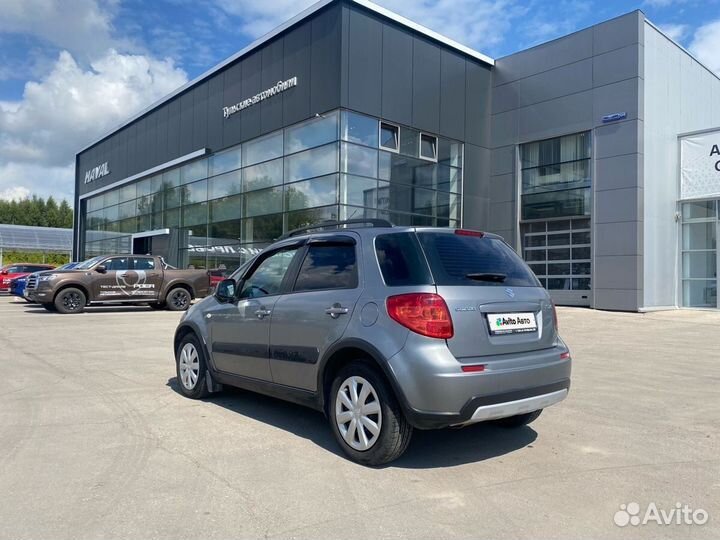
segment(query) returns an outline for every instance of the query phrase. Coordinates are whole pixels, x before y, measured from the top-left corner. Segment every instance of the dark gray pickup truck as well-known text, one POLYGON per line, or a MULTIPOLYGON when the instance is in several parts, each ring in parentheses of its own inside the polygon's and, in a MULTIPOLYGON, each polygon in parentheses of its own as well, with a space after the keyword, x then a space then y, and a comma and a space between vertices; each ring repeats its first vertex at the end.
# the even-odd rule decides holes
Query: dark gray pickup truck
POLYGON ((149 304, 152 308, 179 311, 187 310, 193 298, 207 297, 210 287, 210 276, 206 270, 178 270, 166 264, 161 257, 145 255, 107 255, 92 258, 68 270, 47 271, 30 276, 27 285, 27 296, 29 300, 41 303, 47 310, 63 313, 81 313, 89 304, 123 304, 132 303, 149 304))

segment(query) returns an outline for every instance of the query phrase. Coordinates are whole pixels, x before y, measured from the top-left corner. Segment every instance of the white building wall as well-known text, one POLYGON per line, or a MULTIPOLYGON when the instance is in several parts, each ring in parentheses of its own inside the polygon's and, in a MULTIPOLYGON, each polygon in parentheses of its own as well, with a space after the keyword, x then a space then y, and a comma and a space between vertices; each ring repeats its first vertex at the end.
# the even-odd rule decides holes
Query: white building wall
POLYGON ((687 52, 646 21, 644 36, 644 227, 644 309, 678 306, 679 260, 679 226, 675 218, 679 193, 679 156, 678 135, 686 133, 720 126, 720 79, 696 60, 687 52))

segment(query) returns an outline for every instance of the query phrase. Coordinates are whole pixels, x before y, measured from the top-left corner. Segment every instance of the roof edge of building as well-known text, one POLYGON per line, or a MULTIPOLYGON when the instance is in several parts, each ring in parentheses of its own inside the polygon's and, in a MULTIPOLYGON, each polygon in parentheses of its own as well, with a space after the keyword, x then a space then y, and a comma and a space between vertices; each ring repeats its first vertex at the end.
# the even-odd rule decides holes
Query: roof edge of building
MULTIPOLYGON (((133 115, 95 139, 75 153, 79 155, 97 144, 116 132, 182 93, 203 81, 237 60, 251 52, 322 9, 339 0, 320 0, 252 42, 242 49, 178 88, 133 115)), ((361 6, 368 10, 465 54, 493 67, 494 59, 478 51, 463 45, 428 28, 378 5, 369 0, 344 0, 353 4, 361 6)))

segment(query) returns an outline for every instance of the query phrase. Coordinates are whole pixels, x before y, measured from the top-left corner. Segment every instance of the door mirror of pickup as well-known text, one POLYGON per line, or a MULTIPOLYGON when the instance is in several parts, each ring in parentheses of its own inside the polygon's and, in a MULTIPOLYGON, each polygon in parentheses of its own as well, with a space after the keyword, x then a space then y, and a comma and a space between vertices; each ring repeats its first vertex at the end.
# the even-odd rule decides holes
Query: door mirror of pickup
POLYGON ((223 303, 228 303, 234 300, 235 296, 236 287, 236 283, 234 279, 225 279, 217 285, 215 295, 218 300, 223 303))
POLYGON ((107 272, 107 269, 105 265, 98 265, 95 269, 97 272, 103 274, 107 272))

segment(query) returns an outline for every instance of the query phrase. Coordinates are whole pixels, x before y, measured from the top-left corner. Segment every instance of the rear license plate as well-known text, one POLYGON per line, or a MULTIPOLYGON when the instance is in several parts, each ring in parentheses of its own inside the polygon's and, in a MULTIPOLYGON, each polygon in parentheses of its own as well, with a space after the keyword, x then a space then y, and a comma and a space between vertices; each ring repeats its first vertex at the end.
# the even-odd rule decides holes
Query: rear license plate
POLYGON ((523 313, 503 313, 487 314, 488 321, 491 335, 500 335, 504 334, 534 332, 537 331, 537 324, 535 314, 531 312, 523 313))

